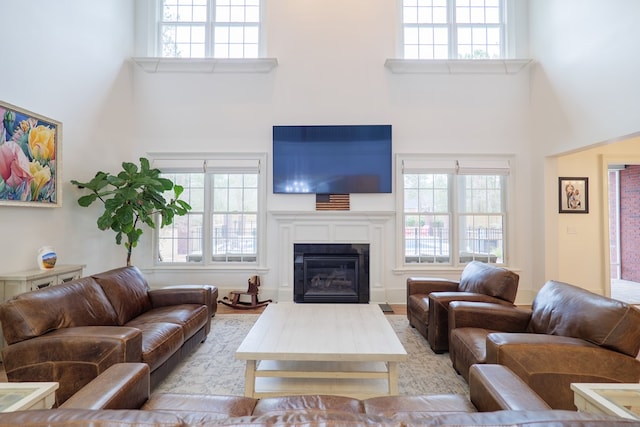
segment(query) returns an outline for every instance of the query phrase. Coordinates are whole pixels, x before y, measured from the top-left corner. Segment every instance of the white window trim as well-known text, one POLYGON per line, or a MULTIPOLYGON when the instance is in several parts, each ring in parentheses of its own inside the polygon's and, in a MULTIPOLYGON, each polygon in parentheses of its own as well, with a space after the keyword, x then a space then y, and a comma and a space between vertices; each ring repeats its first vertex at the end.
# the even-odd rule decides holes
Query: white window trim
POLYGON ((267 0, 262 0, 261 10, 259 58, 235 58, 231 59, 213 58, 166 58, 158 56, 158 33, 157 29, 161 0, 137 0, 135 4, 136 12, 136 55, 131 58, 132 62, 148 73, 267 73, 272 71, 278 64, 277 58, 266 57, 267 35, 267 25, 266 18, 267 0))
MULTIPOLYGON (((517 257, 514 252, 514 231, 513 220, 516 216, 514 198, 516 185, 515 172, 515 156, 508 154, 484 155, 469 155, 465 156, 445 154, 439 155, 419 153, 398 153, 395 157, 395 175, 396 233, 396 267, 393 273, 400 274, 406 273, 413 274, 418 272, 451 274, 457 274, 466 266, 454 260, 448 264, 442 265, 423 263, 406 263, 404 245, 404 181, 403 177, 405 164, 409 169, 410 173, 419 173, 428 169, 456 175, 461 164, 488 166, 491 172, 510 175, 506 198, 507 214, 505 225, 507 237, 504 243, 504 262, 500 265, 513 270, 512 264, 517 257), (508 171, 504 171, 505 165, 508 165, 508 171)), ((457 224, 453 224, 456 229, 455 239, 458 239, 457 224)))
MULTIPOLYGON (((267 271, 267 213, 267 153, 222 153, 200 152, 185 153, 169 152, 150 152, 145 155, 149 158, 152 167, 164 166, 168 170, 189 169, 194 170, 194 165, 202 165, 203 171, 207 163, 213 164, 217 162, 232 163, 237 162, 242 170, 247 170, 242 165, 252 162, 257 162, 259 166, 258 225, 257 247, 258 249, 256 263, 223 263, 188 265, 188 263, 172 263, 158 264, 155 259, 152 259, 153 269, 158 271, 163 270, 175 270, 192 271, 196 270, 239 271, 267 271)), ((154 258, 158 250, 157 241, 157 234, 154 230, 152 246, 152 258, 154 258)))
POLYGON ((153 57, 133 57, 132 61, 147 73, 270 73, 278 64, 277 58, 264 58, 242 59, 238 58, 230 59, 204 58, 175 58, 153 57))
POLYGON ((505 74, 509 75, 513 74, 517 74, 524 70, 534 62, 532 59, 486 59, 470 60, 464 59, 430 60, 402 59, 390 58, 385 61, 385 67, 395 74, 505 74))

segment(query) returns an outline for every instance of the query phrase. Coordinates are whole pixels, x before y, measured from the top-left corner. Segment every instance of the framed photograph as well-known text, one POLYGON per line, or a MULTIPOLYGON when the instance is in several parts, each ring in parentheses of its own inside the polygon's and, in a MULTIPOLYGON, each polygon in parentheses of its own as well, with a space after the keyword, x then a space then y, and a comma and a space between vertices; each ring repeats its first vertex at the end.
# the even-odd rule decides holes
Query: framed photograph
POLYGON ((559 213, 588 213, 588 178, 584 177, 559 177, 559 213))
POLYGON ((9 206, 56 207, 61 206, 61 142, 62 124, 55 120, 4 102, 0 101, 0 178, 0 205, 9 206))

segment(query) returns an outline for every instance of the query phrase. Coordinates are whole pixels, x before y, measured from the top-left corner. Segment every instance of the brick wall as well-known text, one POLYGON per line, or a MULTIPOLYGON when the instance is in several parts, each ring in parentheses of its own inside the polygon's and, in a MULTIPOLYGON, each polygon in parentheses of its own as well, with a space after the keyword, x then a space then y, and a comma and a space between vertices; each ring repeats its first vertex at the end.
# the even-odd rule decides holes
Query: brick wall
POLYGON ((621 267, 621 279, 640 282, 640 165, 627 166, 628 167, 620 172, 620 243, 621 253, 620 257, 621 267))

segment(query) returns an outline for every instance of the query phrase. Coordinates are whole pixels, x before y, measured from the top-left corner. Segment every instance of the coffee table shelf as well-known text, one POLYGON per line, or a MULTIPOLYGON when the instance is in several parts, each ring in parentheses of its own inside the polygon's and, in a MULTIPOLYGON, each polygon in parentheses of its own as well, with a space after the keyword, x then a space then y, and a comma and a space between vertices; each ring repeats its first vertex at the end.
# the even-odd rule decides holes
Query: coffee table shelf
POLYGON ((256 371, 256 377, 285 377, 324 378, 328 377, 337 378, 385 378, 389 375, 387 365, 383 362, 371 362, 367 363, 355 362, 328 362, 298 361, 282 361, 264 360, 259 362, 256 371))
POLYGON ((389 372, 387 364, 383 362, 340 362, 282 361, 264 360, 259 362, 255 374, 254 396, 259 397, 276 396, 284 394, 321 394, 344 395, 361 399, 389 394, 389 372))
POLYGON ((254 389, 254 396, 259 398, 292 395, 322 394, 348 397, 362 399, 386 395, 388 394, 388 383, 386 379, 370 380, 316 378, 315 379, 301 378, 278 378, 274 377, 268 378, 263 377, 261 378, 256 378, 254 389))

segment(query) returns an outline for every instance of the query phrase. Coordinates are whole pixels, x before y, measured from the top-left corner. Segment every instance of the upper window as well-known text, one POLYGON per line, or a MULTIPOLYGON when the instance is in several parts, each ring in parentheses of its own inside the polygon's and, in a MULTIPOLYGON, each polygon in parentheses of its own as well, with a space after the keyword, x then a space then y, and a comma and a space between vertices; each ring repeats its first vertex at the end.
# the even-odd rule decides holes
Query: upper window
POLYGON ((403 51, 405 59, 499 59, 505 57, 505 21, 504 0, 402 0, 403 51))
POLYGON ((508 162, 501 160, 489 163, 485 161, 426 161, 406 159, 402 163, 402 196, 404 255, 404 264, 439 264, 460 265, 474 260, 495 264, 506 264, 508 178, 509 170, 508 162))
POLYGON ((199 162, 199 167, 192 167, 186 162, 165 160, 156 166, 163 171, 164 176, 184 187, 182 198, 193 207, 187 215, 175 218, 174 223, 156 230, 156 264, 172 264, 189 263, 193 265, 232 264, 245 263, 258 264, 263 207, 261 201, 264 197, 265 187, 261 177, 258 162, 249 161, 230 167, 235 162, 231 160, 222 165, 215 165, 199 162))
POLYGON ((161 7, 158 35, 158 51, 162 57, 192 58, 258 58, 260 54, 261 33, 261 0, 159 0, 161 7))

